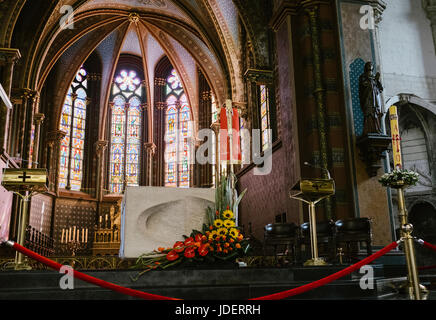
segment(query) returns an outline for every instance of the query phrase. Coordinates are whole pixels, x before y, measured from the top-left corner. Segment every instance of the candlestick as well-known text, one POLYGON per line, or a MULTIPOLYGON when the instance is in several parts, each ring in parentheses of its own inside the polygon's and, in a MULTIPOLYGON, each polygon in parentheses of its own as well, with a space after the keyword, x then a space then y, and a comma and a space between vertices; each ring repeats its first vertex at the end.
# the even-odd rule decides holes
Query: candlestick
POLYGON ((70 227, 69 230, 69 236, 68 241, 71 242, 72 238, 72 227, 70 227))
POLYGON ((61 241, 62 244, 64 240, 65 231, 64 227, 62 230, 61 241))
POLYGON ((86 244, 88 241, 88 228, 86 228, 86 231, 85 236, 86 234, 85 239, 86 244))

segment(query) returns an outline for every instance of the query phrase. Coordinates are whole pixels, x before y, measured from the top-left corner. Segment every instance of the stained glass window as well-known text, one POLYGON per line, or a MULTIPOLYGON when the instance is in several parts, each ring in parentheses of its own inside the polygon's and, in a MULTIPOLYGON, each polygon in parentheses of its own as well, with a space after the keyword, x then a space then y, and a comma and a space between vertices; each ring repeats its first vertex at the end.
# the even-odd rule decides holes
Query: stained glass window
POLYGON ((260 107, 261 121, 262 143, 262 150, 266 150, 270 145, 270 141, 272 137, 270 137, 270 132, 272 132, 267 129, 270 129, 270 112, 269 97, 269 93, 268 88, 264 85, 260 85, 260 107))
POLYGON ((84 145, 85 137, 86 118, 87 106, 87 71, 81 67, 71 85, 68 91, 64 104, 61 116, 60 130, 67 133, 61 143, 60 162, 59 187, 68 189, 69 190, 80 191, 82 182, 83 174, 84 145))
POLYGON ((126 186, 139 186, 140 166, 141 142, 142 110, 142 92, 141 81, 135 71, 130 71, 122 70, 115 79, 112 90, 111 133, 109 185, 109 191, 113 193, 123 193, 126 186))
POLYGON ((179 77, 178 78, 177 71, 173 70, 167 80, 166 91, 167 97, 166 101, 167 105, 165 125, 165 187, 177 187, 190 188, 190 164, 191 150, 190 141, 192 133, 191 124, 191 109, 179 77))

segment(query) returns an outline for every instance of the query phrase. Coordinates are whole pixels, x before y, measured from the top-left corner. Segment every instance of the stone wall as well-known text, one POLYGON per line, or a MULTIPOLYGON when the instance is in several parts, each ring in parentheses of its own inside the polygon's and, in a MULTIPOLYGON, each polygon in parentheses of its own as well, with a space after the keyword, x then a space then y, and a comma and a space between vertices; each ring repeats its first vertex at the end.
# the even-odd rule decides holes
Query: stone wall
MULTIPOLYGON (((62 232, 62 228, 67 228, 75 226, 79 228, 88 228, 89 230, 88 239, 92 240, 94 235, 93 234, 94 227, 96 223, 97 207, 97 201, 78 200, 74 199, 58 198, 55 202, 55 213, 53 223, 53 236, 55 243, 55 254, 57 255, 62 254, 62 248, 60 244, 62 232)), ((91 248, 91 244, 89 244, 87 249, 91 248)))
POLYGON ((412 93, 428 101, 436 101, 436 54, 432 34, 430 21, 421 5, 421 1, 411 0, 403 0, 399 1, 389 1, 379 26, 381 57, 383 76, 385 84, 385 95, 386 99, 401 93, 412 93))
POLYGON ((278 87, 276 94, 277 118, 280 125, 279 139, 274 145, 272 159, 272 172, 267 175, 254 175, 254 167, 246 168, 239 178, 239 184, 240 190, 248 190, 240 206, 241 226, 244 226, 245 232, 249 233, 251 224, 251 231, 257 240, 263 240, 264 225, 275 222, 275 216, 285 214, 287 222, 302 223, 303 221, 298 201, 289 198, 289 191, 299 179, 299 164, 298 131, 296 118, 294 86, 293 55, 291 26, 290 17, 278 27, 276 35, 277 49, 276 61, 277 61, 276 71, 278 87))

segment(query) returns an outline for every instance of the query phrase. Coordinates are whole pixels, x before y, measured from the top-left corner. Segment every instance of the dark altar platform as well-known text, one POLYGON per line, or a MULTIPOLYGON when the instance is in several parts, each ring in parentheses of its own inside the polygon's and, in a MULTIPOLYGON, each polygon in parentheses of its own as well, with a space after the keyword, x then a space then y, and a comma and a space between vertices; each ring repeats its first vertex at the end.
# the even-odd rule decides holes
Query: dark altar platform
MULTIPOLYGON (((188 300, 242 300, 259 297, 287 290, 301 286, 329 275, 343 269, 347 265, 336 265, 334 266, 312 267, 253 268, 192 269, 153 271, 145 274, 135 282, 131 278, 137 275, 138 271, 132 270, 83 272, 92 276, 120 285, 150 293, 188 300)), ((97 287, 79 280, 74 281, 74 290, 60 290, 59 281, 63 275, 55 271, 0 271, 0 300, 133 300, 134 298, 115 292, 97 287)), ((407 273, 405 265, 390 265, 374 264, 374 289, 362 290, 359 284, 362 274, 356 272, 324 286, 289 299, 340 300, 361 300, 386 299, 394 297, 397 292, 395 285, 404 281, 407 273)), ((431 278, 422 278, 423 285, 431 285, 431 278)))

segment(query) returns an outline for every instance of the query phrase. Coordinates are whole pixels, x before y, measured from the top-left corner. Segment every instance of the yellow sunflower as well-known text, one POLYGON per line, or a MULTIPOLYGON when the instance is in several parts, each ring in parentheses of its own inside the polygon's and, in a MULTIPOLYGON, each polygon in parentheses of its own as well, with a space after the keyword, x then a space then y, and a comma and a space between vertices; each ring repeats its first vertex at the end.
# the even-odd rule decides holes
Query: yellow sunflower
POLYGON ((229 231, 229 235, 233 238, 236 239, 239 235, 239 230, 235 228, 231 228, 229 231))
POLYGON ((225 220, 224 222, 224 226, 227 228, 231 228, 235 226, 235 222, 232 220, 225 220))
POLYGON ((217 228, 221 228, 224 224, 223 220, 219 219, 218 219, 214 221, 214 226, 217 228))
POLYGON ((208 237, 208 240, 214 240, 217 235, 217 231, 215 230, 211 232, 210 233, 208 237))
POLYGON ((217 232, 218 236, 223 236, 227 235, 228 231, 226 228, 221 228, 217 230, 217 232))
POLYGON ((227 210, 222 213, 224 214, 222 214, 225 219, 232 219, 234 216, 233 212, 231 210, 227 210))

